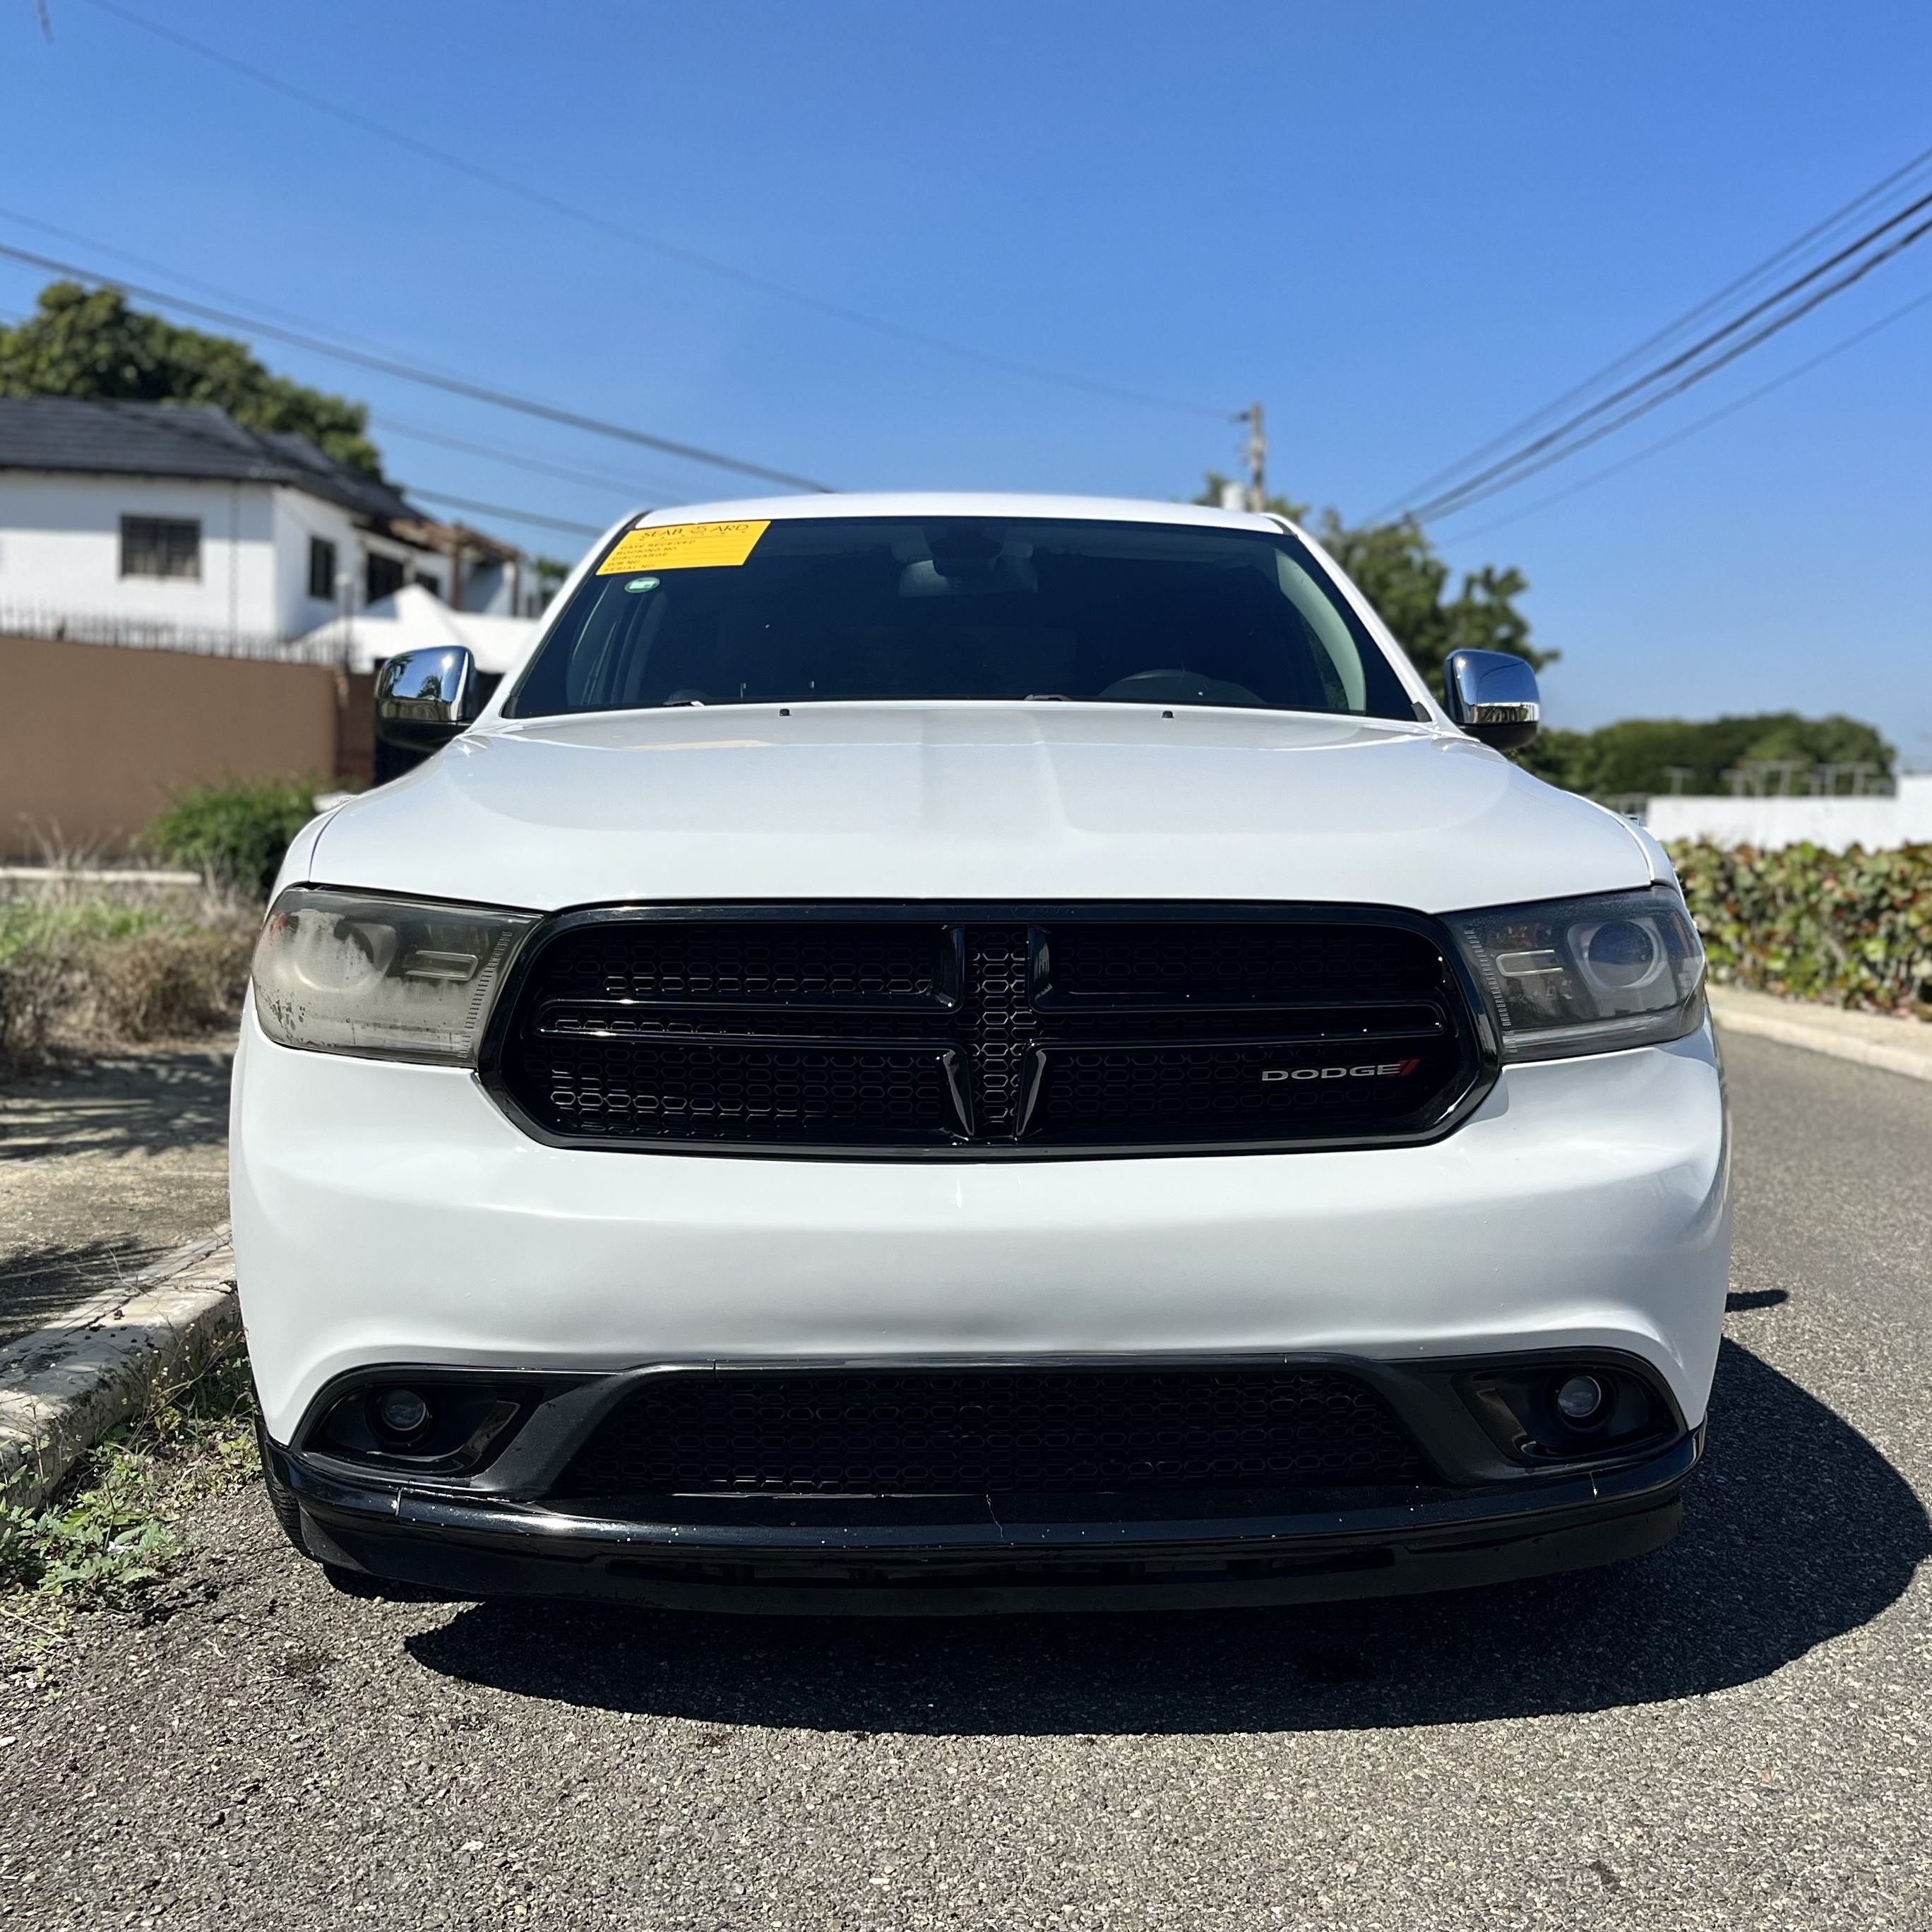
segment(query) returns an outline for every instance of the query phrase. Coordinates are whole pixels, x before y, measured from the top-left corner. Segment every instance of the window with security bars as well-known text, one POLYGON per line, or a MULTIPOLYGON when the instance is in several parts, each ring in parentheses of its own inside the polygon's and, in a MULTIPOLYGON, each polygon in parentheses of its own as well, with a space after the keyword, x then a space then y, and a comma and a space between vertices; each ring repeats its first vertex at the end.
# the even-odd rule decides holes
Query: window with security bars
POLYGON ((406 568, 403 561, 372 550, 365 555, 364 604, 374 604, 398 592, 406 580, 406 568))
POLYGON ((312 536, 309 542, 308 578, 308 594, 310 598, 333 602, 336 596, 337 547, 332 541, 312 536))
POLYGON ((201 575, 200 560, 201 526, 199 520, 124 516, 121 520, 120 575, 128 577, 199 580, 201 575))

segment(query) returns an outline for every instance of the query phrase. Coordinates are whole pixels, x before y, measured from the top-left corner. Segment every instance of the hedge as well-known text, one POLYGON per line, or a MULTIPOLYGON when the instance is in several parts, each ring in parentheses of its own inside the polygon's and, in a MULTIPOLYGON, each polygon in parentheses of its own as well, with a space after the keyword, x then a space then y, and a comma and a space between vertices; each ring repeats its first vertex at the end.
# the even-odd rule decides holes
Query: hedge
POLYGON ((1691 912, 1702 933, 1714 981, 1850 1008, 1932 1019, 1932 844, 1868 852, 1857 848, 1838 854, 1806 843, 1771 851, 1684 842, 1670 848, 1691 912))
POLYGON ((312 778, 286 777, 251 779, 230 778, 219 784, 187 785, 172 793, 169 806, 147 829, 144 842, 155 855, 167 862, 194 868, 212 881, 262 898, 268 894, 289 844, 298 831, 315 815, 314 798, 318 782, 312 778))

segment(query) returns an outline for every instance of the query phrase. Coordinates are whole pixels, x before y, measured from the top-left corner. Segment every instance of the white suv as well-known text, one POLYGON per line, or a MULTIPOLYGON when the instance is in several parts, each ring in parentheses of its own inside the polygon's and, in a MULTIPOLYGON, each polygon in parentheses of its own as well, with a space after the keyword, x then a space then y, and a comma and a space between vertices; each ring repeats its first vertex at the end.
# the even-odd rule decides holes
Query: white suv
POLYGON ((1534 734, 1535 685, 1520 659, 1460 652, 1441 707, 1369 606, 1306 534, 1271 516, 1108 500, 940 495, 790 498, 627 518, 567 584, 530 656, 478 709, 474 666, 457 650, 392 660, 377 691, 384 734, 436 755, 307 827, 291 849, 259 950, 235 1082, 232 1178, 236 1252, 272 1495, 290 1534, 326 1564, 458 1593, 565 1592, 730 1608, 998 1608, 1285 1600, 1449 1587, 1611 1560, 1665 1541, 1700 1449, 1720 1325, 1730 1236, 1725 1108, 1694 932, 1661 848, 1618 816, 1533 780, 1496 750, 1534 734))

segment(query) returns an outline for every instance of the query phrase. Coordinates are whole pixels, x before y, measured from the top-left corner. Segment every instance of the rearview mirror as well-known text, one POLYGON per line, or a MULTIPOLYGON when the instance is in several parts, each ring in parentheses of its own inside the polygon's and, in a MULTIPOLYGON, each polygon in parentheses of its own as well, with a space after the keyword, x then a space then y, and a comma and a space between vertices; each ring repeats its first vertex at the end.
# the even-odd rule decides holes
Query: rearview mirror
POLYGON ((1501 751, 1517 748, 1534 742, 1539 730, 1540 699, 1534 672, 1526 660, 1509 653, 1463 649, 1450 653, 1444 664, 1444 708, 1450 720, 1472 736, 1501 751))
POLYGON ((472 653, 460 646, 404 652, 387 661, 377 678, 374 698, 376 735, 389 744, 416 752, 433 752, 460 734, 481 711, 472 653))

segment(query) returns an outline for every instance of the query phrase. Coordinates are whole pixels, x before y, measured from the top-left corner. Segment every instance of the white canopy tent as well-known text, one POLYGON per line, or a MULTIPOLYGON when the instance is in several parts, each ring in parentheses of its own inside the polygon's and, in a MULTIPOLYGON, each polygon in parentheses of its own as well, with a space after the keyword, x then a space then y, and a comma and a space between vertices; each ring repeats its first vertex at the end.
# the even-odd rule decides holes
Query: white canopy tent
POLYGON ((471 651, 480 673, 502 674, 519 664, 540 627, 541 619, 482 615, 452 610, 442 601, 418 585, 410 584, 353 616, 340 616, 307 634, 303 642, 355 671, 368 671, 382 662, 407 650, 462 645, 471 651))

